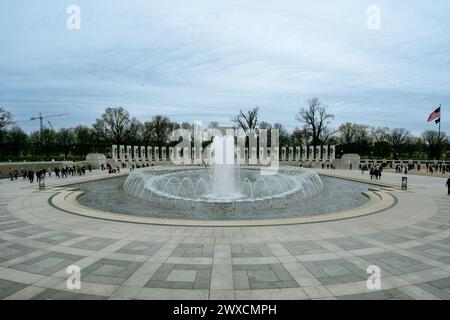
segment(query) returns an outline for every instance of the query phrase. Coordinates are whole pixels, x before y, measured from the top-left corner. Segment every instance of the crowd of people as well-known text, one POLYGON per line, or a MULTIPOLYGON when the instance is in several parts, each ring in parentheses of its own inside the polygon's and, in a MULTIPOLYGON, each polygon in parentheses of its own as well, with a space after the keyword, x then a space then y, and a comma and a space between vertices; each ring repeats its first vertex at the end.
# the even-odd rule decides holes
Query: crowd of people
POLYGON ((370 179, 372 180, 374 177, 376 180, 380 180, 382 175, 383 170, 383 166, 379 165, 369 164, 360 164, 359 167, 360 170, 363 175, 366 171, 369 171, 370 179))
POLYGON ((446 172, 450 172, 450 164, 444 165, 442 163, 438 164, 428 164, 427 162, 426 169, 427 167, 427 172, 430 172, 431 174, 436 173, 440 173, 445 174, 446 172))
MULTIPOLYGON (((432 174, 436 173, 445 174, 450 171, 450 164, 434 163, 426 163, 426 172, 432 174)), ((419 163, 409 163, 405 164, 397 164, 395 167, 395 172, 397 173, 401 173, 408 174, 408 172, 412 170, 417 170, 415 171, 420 172, 422 169, 422 165, 419 163)))
POLYGON ((116 173, 120 173, 120 167, 118 166, 115 168, 114 168, 109 164, 106 165, 106 168, 103 163, 101 166, 101 169, 102 171, 107 170, 109 174, 116 173))
MULTIPOLYGON (((38 181, 46 177, 50 177, 54 174, 55 177, 64 179, 70 176, 84 176, 88 172, 92 172, 92 166, 90 165, 84 166, 86 165, 75 165, 71 166, 67 166, 60 168, 56 167, 52 170, 51 168, 43 169, 36 171, 23 169, 19 170, 14 168, 9 168, 9 177, 11 181, 18 180, 19 176, 23 178, 23 180, 27 180, 31 183, 38 181)), ((121 168, 118 166, 114 168, 109 164, 101 164, 100 169, 101 167, 102 172, 106 170, 109 174, 116 173, 120 173, 121 168)), ((140 168, 140 166, 134 164, 130 167, 130 171, 136 168, 140 168)), ((144 164, 143 167, 147 167, 151 165, 148 164, 144 164)), ((122 164, 122 168, 126 168, 126 164, 122 164)))
MULTIPOLYGON (((92 172, 92 165, 84 166, 74 165, 61 168, 56 167, 52 170, 49 168, 36 171, 24 169, 20 170, 20 175, 23 179, 33 183, 34 181, 39 182, 47 176, 51 177, 53 172, 56 177, 64 179, 70 176, 84 176, 87 171, 92 172)), ((359 167, 363 175, 368 170, 371 179, 380 180, 384 168, 387 164, 382 165, 369 163, 370 164, 360 164, 359 167)), ((444 174, 450 172, 450 164, 434 163, 426 163, 426 171, 432 174, 435 173, 439 173, 444 174)), ((395 164, 395 172, 407 174, 411 170, 421 171, 422 167, 421 163, 408 163, 404 164, 395 164)), ((109 164, 101 164, 101 171, 107 170, 108 174, 116 173, 120 173, 120 165, 114 168, 109 164)), ((9 168, 9 176, 11 181, 17 180, 19 176, 19 171, 13 168, 9 168)), ((335 165, 331 163, 322 163, 322 169, 336 169, 335 165)), ((136 168, 140 168, 141 166, 137 164, 130 165, 130 172, 136 168)), ((450 178, 447 179, 446 185, 448 189, 448 193, 450 196, 450 178)), ((122 162, 121 167, 126 169, 126 164, 122 162)), ((151 166, 147 163, 142 165, 142 167, 147 167, 151 166)), ((352 169, 352 165, 350 163, 350 170, 352 169)))
POLYGON ((322 165, 322 169, 325 169, 325 167, 328 169, 332 169, 332 170, 336 169, 336 166, 332 163, 327 163, 326 166, 323 162, 322 165))
MULTIPOLYGON (((28 180, 31 184, 36 180, 37 183, 46 177, 46 176, 51 177, 53 172, 57 178, 68 178, 68 176, 76 176, 74 175, 83 176, 86 174, 86 171, 92 172, 92 165, 84 166, 72 165, 74 166, 68 166, 61 168, 55 167, 53 171, 51 168, 45 169, 41 169, 36 171, 23 169, 20 170, 20 175, 24 180, 28 180)), ((19 170, 11 168, 9 170, 9 176, 11 181, 17 180, 19 176, 19 170)))

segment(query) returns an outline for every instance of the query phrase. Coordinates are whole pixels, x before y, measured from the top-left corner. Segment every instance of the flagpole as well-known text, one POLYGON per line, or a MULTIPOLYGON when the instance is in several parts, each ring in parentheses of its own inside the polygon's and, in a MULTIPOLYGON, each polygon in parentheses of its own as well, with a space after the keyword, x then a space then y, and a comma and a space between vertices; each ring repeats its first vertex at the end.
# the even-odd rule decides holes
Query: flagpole
POLYGON ((439 107, 440 113, 439 123, 438 134, 438 152, 439 152, 438 156, 438 160, 440 160, 441 152, 440 145, 441 147, 440 134, 441 130, 442 114, 442 106, 441 103, 439 107))

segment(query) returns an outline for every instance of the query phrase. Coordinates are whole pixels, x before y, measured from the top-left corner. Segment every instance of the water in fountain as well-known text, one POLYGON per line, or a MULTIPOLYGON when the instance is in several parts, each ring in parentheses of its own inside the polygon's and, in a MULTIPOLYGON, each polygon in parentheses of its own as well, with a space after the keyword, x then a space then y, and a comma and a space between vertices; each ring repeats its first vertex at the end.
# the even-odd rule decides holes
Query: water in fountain
POLYGON ((235 155, 234 136, 215 136, 212 143, 212 164, 210 169, 204 169, 197 167, 167 167, 135 170, 127 178, 123 187, 125 192, 132 196, 149 202, 160 207, 183 208, 195 207, 200 210, 212 210, 225 212, 236 209, 248 210, 287 207, 291 205, 294 209, 299 204, 317 196, 323 192, 324 186, 318 174, 312 170, 290 167, 281 168, 276 175, 261 175, 258 168, 239 169, 235 162, 235 155))
POLYGON ((238 176, 233 172, 227 171, 230 167, 219 167, 208 169, 196 167, 174 167, 170 168, 166 167, 134 170, 126 179, 123 188, 126 193, 136 198, 149 202, 151 207, 156 206, 163 208, 195 208, 200 211, 228 212, 230 210, 240 210, 271 209, 291 207, 295 209, 298 205, 316 197, 323 192, 324 186, 319 176, 313 170, 295 167, 284 167, 275 175, 270 176, 260 175, 260 171, 256 168, 240 169, 238 176), (222 181, 227 181, 221 185, 228 185, 230 188, 222 189, 218 188, 222 181))
POLYGON ((235 163, 235 155, 234 136, 228 136, 222 137, 220 136, 213 137, 212 147, 213 153, 212 158, 211 181, 211 193, 205 196, 208 198, 213 199, 233 199, 241 197, 240 188, 240 184, 237 183, 237 171, 235 163))

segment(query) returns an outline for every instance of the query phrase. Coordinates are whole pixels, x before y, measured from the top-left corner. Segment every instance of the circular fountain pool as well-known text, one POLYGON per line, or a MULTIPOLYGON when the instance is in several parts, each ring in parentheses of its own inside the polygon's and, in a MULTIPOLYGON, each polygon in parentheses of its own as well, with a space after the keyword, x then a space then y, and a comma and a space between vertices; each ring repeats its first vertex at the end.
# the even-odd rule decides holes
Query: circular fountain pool
POLYGON ((276 174, 267 175, 261 174, 260 170, 254 169, 238 169, 232 166, 222 165, 207 169, 167 171, 137 170, 131 173, 126 180, 123 188, 126 193, 134 197, 164 208, 188 208, 204 210, 213 208, 226 211, 240 209, 267 209, 284 208, 291 204, 300 204, 319 195, 323 190, 323 183, 315 171, 305 169, 297 170, 279 170, 276 174))
POLYGON ((314 171, 297 167, 283 167, 274 175, 262 175, 259 169, 253 169, 219 168, 219 172, 209 168, 190 167, 186 168, 161 166, 132 171, 127 178, 122 177, 80 184, 78 188, 86 193, 77 200, 83 205, 103 211, 130 215, 174 219, 215 220, 246 220, 275 219, 319 215, 359 207, 369 200, 361 193, 368 190, 369 185, 335 178, 321 177, 314 171))

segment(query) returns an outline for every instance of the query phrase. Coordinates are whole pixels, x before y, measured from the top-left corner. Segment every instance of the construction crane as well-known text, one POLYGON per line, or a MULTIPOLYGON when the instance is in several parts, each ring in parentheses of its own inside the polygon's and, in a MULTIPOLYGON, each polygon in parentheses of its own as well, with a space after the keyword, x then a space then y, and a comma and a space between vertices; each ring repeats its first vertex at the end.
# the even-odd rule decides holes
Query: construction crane
POLYGON ((39 115, 32 117, 31 117, 30 121, 37 120, 39 119, 40 121, 40 134, 42 137, 43 129, 43 119, 45 119, 55 117, 59 117, 63 116, 68 115, 68 113, 64 113, 52 115, 47 115, 43 116, 42 113, 39 113, 39 115))
POLYGON ((52 131, 55 131, 53 126, 50 120, 48 120, 48 123, 52 131))

